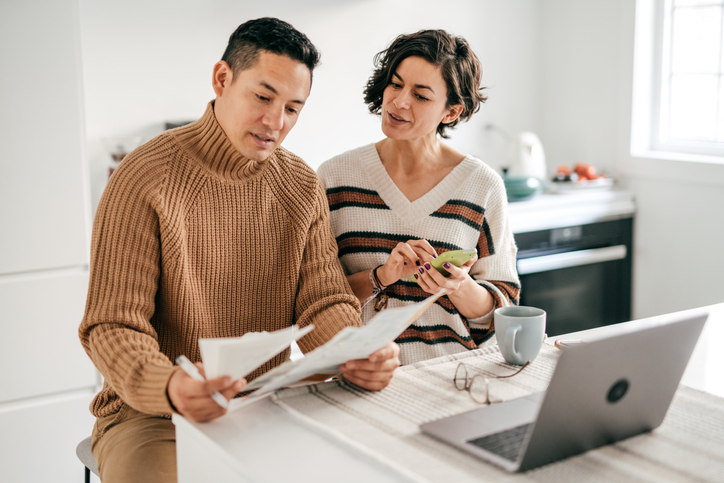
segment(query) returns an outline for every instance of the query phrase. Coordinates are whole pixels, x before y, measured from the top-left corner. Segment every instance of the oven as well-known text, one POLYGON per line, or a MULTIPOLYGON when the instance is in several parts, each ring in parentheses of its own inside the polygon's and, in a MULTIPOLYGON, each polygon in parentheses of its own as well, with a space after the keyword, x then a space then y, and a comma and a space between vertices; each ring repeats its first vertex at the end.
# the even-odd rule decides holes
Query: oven
POLYGON ((547 335, 552 336, 630 320, 631 315, 633 215, 628 215, 600 221, 515 233, 515 239, 518 247, 517 266, 521 284, 521 305, 540 307, 547 312, 547 335))

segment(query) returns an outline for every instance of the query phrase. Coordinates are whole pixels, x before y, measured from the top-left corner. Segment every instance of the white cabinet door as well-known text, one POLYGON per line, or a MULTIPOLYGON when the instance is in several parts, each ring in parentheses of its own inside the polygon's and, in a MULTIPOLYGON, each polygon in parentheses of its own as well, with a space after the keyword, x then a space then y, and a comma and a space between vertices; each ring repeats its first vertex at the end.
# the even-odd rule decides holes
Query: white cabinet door
POLYGON ((32 0, 3 0, 0 5, 0 130, 2 137, 0 144, 0 274, 87 264, 88 257, 87 238, 89 212, 87 208, 88 184, 83 162, 83 127, 79 27, 79 19, 75 0, 55 0, 51 2, 32 0))
POLYGON ((76 445, 83 439, 91 434, 94 420, 88 408, 94 393, 87 391, 79 391, 58 396, 50 397, 20 406, 0 406, 0 426, 2 433, 0 440, 0 480, 4 482, 23 483, 52 482, 66 482, 71 483, 83 481, 84 467, 75 454, 76 445))
POLYGON ((94 388, 97 382, 97 373, 91 361, 81 346, 78 336, 78 329, 84 310, 88 279, 88 271, 79 269, 46 273, 37 273, 0 277, 0 313, 2 332, 0 340, 0 367, 5 368, 0 373, 0 407, 5 402, 71 390, 94 388))

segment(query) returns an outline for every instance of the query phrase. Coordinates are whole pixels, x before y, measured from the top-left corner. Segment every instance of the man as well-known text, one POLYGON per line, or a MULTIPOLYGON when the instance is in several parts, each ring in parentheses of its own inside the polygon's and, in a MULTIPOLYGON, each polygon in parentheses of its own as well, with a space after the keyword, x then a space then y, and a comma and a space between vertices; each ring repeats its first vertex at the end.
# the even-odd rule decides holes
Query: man
MULTIPOLYGON (((245 388, 245 379, 233 381, 227 376, 200 382, 193 380, 171 362, 181 353, 199 362, 198 338, 239 336, 247 332, 313 324, 316 328, 298 343, 305 352, 323 344, 345 326, 360 325, 359 304, 346 282, 329 224, 327 202, 313 169, 280 145, 296 122, 310 92, 313 70, 320 57, 308 38, 279 19, 265 18, 245 22, 233 33, 221 61, 214 66, 212 83, 216 96, 199 121, 162 134, 129 155, 112 176, 100 202, 94 223, 89 290, 85 315, 79 330, 82 344, 104 377, 104 386, 90 406, 96 418, 92 448, 104 483, 116 481, 176 481, 175 432, 169 415, 175 411, 194 421, 208 421, 226 413, 210 396, 217 391, 228 399, 245 388)), ((387 386, 398 363, 398 347, 391 343, 365 360, 349 361, 340 368, 344 379, 373 391, 387 386)), ((252 373, 250 379, 282 363, 288 356, 287 350, 252 373)))

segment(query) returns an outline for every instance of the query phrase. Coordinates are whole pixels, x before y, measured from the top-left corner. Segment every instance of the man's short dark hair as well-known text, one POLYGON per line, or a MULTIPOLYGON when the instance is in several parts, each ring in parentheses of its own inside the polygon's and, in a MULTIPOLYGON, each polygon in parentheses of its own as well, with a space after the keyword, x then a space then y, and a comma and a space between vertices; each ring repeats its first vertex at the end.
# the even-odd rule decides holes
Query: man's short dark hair
POLYGON ((247 21, 240 25, 231 35, 227 46, 221 60, 227 62, 235 75, 239 72, 252 67, 255 63, 261 51, 269 52, 280 55, 285 55, 306 65, 311 73, 319 62, 320 58, 319 52, 309 39, 290 24, 277 18, 266 17, 247 21))
POLYGON ((467 120, 479 109, 481 104, 487 100, 480 85, 482 70, 479 60, 464 38, 453 36, 443 30, 422 30, 415 33, 398 36, 388 48, 378 53, 374 58, 375 69, 364 90, 364 99, 371 113, 380 114, 384 90, 390 84, 392 77, 400 63, 407 57, 415 56, 420 57, 441 69, 442 76, 447 86, 447 106, 462 105, 463 109, 459 117, 450 123, 440 123, 436 130, 441 137, 446 138, 445 129, 453 127, 462 120, 467 120))

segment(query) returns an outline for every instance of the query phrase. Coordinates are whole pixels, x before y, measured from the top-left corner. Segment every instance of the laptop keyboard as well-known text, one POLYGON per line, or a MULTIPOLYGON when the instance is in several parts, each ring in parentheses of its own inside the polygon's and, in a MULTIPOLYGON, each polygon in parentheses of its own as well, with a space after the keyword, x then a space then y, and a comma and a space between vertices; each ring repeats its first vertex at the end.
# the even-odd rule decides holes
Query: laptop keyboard
POLYGON ((511 461, 516 461, 523 446, 523 442, 526 434, 531 423, 529 423, 483 437, 466 441, 469 443, 491 452, 511 461))

